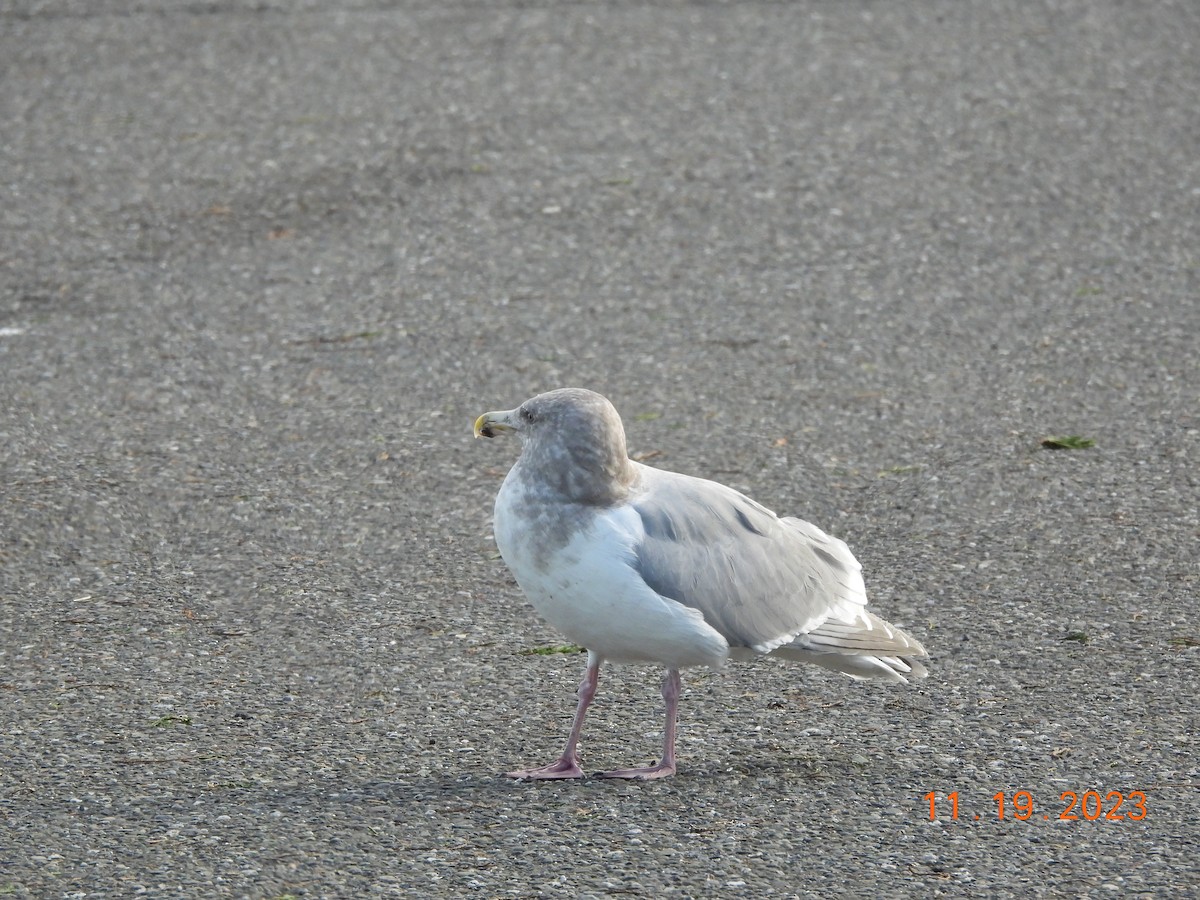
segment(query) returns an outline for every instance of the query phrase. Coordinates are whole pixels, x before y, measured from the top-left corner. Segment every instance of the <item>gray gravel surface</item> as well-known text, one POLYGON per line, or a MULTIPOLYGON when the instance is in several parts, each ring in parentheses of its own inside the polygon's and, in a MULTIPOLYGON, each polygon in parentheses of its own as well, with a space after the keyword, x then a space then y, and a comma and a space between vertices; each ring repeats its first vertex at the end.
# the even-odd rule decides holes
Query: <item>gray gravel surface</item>
MULTIPOLYGON (((1200 8, 1193 2, 632 3, 0 0, 0 897, 534 897, 1195 896, 1200 887, 1197 545, 1200 528, 1200 8), (551 759, 565 737, 583 657, 526 653, 561 641, 534 617, 494 552, 490 505, 516 446, 471 441, 473 415, 570 383, 606 392, 626 416, 633 449, 654 464, 721 480, 846 538, 864 564, 875 607, 931 648, 931 678, 901 690, 769 662, 685 676, 678 777, 659 783, 514 784, 497 773, 551 759), (1065 791, 1146 795, 1144 819, 1059 821, 1065 791), (1045 450, 1049 435, 1083 435, 1091 449, 1045 450), (1028 821, 1012 817, 1016 791, 1035 803, 1028 821)), ((583 747, 588 770, 648 762, 657 751, 662 717, 653 668, 608 669, 583 747)))

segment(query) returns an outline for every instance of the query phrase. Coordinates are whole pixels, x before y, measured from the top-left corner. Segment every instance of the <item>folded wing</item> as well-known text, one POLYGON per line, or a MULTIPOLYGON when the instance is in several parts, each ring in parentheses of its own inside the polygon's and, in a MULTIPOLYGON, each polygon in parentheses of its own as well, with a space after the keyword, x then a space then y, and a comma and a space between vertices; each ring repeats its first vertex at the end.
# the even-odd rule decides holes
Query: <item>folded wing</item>
POLYGON ((708 623, 736 648, 821 664, 857 678, 919 676, 925 669, 907 657, 925 655, 918 642, 865 609, 867 602, 861 567, 844 542, 828 535, 814 525, 795 518, 782 518, 737 491, 718 483, 641 466, 640 490, 632 501, 646 533, 636 550, 635 564, 644 581, 659 594, 700 611, 708 623))

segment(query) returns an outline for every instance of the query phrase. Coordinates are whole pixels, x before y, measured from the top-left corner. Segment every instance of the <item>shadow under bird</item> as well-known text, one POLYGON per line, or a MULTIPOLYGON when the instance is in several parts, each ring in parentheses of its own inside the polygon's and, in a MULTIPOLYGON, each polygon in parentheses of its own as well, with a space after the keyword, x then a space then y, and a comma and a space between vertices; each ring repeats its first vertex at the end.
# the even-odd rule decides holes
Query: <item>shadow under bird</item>
POLYGON ((518 779, 558 779, 583 777, 577 746, 603 661, 657 663, 667 667, 662 689, 666 712, 662 758, 656 765, 604 772, 603 777, 648 779, 674 775, 677 710, 681 687, 680 669, 763 655, 820 665, 856 678, 903 682, 926 674, 921 643, 869 611, 861 567, 844 542, 797 518, 781 517, 735 490, 715 482, 645 466, 629 458, 621 419, 608 399, 590 390, 567 388, 536 395, 512 410, 483 413, 473 425, 476 438, 515 433, 522 441, 521 454, 504 481, 495 502, 494 533, 501 555, 539 614, 566 637, 587 649, 588 661, 570 734, 561 757, 547 766, 506 773, 518 779))

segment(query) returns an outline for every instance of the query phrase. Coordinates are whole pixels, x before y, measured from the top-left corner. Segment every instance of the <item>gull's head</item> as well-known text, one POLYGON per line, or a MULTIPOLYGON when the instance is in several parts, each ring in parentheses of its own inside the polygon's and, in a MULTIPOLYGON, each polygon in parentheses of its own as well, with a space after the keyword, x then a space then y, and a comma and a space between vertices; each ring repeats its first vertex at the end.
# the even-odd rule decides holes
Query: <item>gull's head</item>
POLYGON ((543 393, 528 399, 515 409, 487 412, 478 417, 474 424, 474 437, 494 437, 501 434, 516 433, 523 443, 522 465, 537 471, 542 478, 575 499, 612 494, 619 486, 621 492, 633 479, 633 469, 627 455, 624 432, 620 417, 610 402, 600 394, 585 389, 567 388, 543 393))
POLYGON ((485 412, 474 423, 474 436, 490 438, 503 434, 516 433, 525 440, 535 437, 554 437, 564 442, 584 440, 610 439, 616 434, 624 442, 623 427, 619 416, 610 402, 600 394, 585 389, 567 388, 543 393, 530 398, 515 409, 485 412))

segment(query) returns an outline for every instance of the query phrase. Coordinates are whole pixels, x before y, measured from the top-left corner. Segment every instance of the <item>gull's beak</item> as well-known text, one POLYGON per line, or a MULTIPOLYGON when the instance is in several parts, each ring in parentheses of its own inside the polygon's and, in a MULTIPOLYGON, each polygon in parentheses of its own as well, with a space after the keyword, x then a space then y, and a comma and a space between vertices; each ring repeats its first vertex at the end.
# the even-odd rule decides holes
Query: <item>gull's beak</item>
POLYGON ((517 410, 501 411, 487 412, 479 416, 474 422, 474 438, 484 437, 491 438, 498 434, 516 431, 516 427, 511 422, 517 410))

